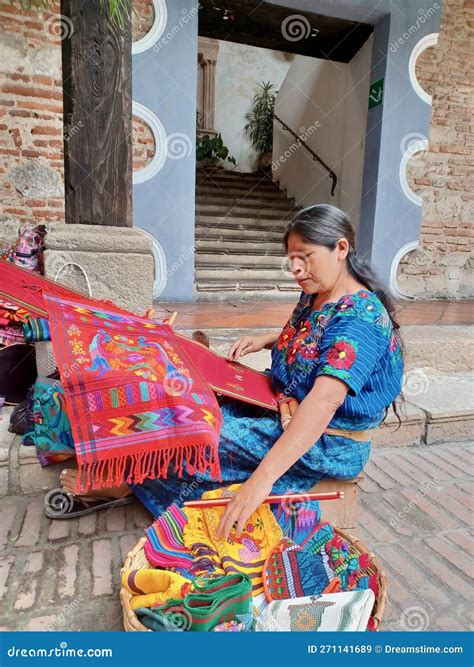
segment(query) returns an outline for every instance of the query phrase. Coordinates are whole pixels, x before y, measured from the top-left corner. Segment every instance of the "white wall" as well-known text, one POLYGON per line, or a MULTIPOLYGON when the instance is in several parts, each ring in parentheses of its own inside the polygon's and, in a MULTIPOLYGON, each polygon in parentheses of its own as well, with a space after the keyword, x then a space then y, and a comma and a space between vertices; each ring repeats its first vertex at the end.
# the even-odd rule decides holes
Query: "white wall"
POLYGON ((346 64, 300 56, 296 56, 280 89, 276 104, 276 114, 292 128, 336 173, 338 181, 334 197, 330 193, 332 182, 325 170, 311 159, 310 155, 301 147, 296 146, 292 137, 275 121, 273 154, 274 178, 302 206, 320 203, 332 203, 349 213, 356 226, 359 219, 367 112, 369 79, 372 48, 371 36, 350 63, 346 64))
POLYGON ((258 84, 269 79, 274 85, 277 92, 289 69, 291 64, 285 57, 284 53, 220 40, 215 75, 215 130, 222 133, 222 138, 237 162, 236 170, 243 172, 254 171, 257 167, 258 154, 253 148, 244 127, 248 121, 245 118, 245 114, 251 111, 253 96, 259 91, 258 84))

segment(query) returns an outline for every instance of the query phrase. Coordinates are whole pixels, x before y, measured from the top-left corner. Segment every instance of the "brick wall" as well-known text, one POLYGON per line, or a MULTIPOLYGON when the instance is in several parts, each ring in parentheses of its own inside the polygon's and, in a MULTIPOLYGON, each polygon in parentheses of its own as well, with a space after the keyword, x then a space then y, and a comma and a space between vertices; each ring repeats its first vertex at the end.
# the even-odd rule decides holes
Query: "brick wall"
MULTIPOLYGON (((21 8, 18 0, 11 3, 0 0, 0 223, 5 220, 36 223, 64 222, 63 106, 62 102, 61 35, 70 28, 65 22, 61 23, 59 3, 53 4, 50 11, 26 10, 21 8)), ((151 131, 140 119, 133 118, 133 165, 135 169, 145 166, 154 155, 154 143, 151 131)), ((153 21, 153 10, 149 0, 136 0, 133 21, 133 39, 137 40, 146 33, 153 21)))
POLYGON ((473 219, 474 215, 473 169, 474 163, 473 79, 474 61, 474 1, 443 0, 441 28, 437 46, 423 52, 417 62, 417 77, 421 86, 433 97, 433 104, 428 151, 415 155, 409 163, 408 178, 410 185, 423 199, 422 224, 419 249, 407 255, 399 265, 398 282, 403 290, 420 298, 474 296, 472 273, 474 262, 472 250, 474 239, 473 219))
POLYGON ((52 12, 40 13, 36 10, 20 10, 19 2, 4 2, 0 2, 0 171, 1 219, 16 218, 23 222, 51 222, 64 220, 63 182, 63 107, 62 102, 60 28, 58 21, 59 3, 52 7, 52 12))

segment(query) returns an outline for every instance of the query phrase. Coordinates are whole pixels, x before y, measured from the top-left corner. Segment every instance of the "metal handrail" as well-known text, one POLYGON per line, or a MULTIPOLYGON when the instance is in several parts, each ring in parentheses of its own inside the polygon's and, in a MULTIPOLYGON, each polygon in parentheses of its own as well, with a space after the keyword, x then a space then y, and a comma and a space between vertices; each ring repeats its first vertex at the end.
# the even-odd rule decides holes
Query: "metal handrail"
POLYGON ((284 130, 289 132, 293 136, 297 143, 301 145, 311 154, 313 161, 317 162, 327 171, 330 178, 332 179, 331 196, 334 196, 334 193, 337 182, 337 176, 333 170, 308 146, 306 142, 293 131, 279 116, 274 113, 273 116, 280 124, 284 130))

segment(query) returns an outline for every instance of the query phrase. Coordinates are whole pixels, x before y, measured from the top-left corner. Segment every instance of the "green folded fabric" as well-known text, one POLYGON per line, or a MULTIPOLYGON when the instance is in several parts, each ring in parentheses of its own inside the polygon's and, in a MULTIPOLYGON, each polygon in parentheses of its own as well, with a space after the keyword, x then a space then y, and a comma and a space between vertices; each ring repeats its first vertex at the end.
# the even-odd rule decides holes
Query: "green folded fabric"
POLYGON ((134 610, 138 618, 145 626, 155 631, 170 630, 197 631, 210 631, 218 624, 228 621, 235 620, 248 623, 251 618, 252 600, 251 592, 252 588, 251 580, 246 574, 236 573, 215 578, 197 579, 192 583, 195 592, 187 594, 184 600, 171 599, 164 605, 160 605, 147 610, 141 608, 134 610))

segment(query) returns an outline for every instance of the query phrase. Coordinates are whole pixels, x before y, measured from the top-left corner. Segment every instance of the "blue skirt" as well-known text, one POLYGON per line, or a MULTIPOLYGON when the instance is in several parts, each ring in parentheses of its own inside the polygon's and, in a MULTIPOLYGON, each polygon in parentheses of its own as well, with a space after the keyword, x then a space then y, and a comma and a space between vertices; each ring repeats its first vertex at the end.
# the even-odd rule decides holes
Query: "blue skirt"
MULTIPOLYGON (((185 501, 197 499, 206 491, 247 480, 282 433, 279 413, 271 411, 230 399, 221 399, 223 421, 219 443, 219 457, 223 482, 212 480, 208 474, 191 476, 184 473, 181 478, 175 477, 170 471, 168 479, 149 479, 140 484, 130 485, 131 490, 156 518, 174 502, 181 506, 185 501)), ((307 491, 322 478, 351 479, 360 473, 369 458, 371 442, 358 442, 342 436, 323 434, 315 443, 273 486, 272 493, 299 492, 307 491)), ((357 428, 371 428, 372 424, 358 424, 357 428)), ((333 419, 330 426, 337 426, 333 419)))

